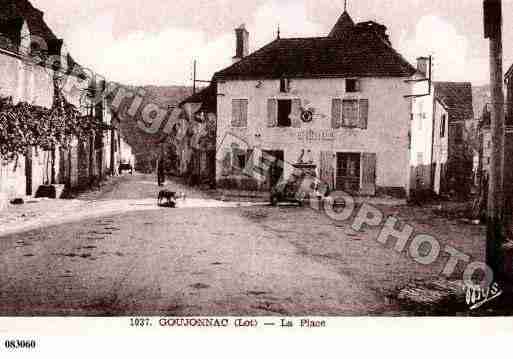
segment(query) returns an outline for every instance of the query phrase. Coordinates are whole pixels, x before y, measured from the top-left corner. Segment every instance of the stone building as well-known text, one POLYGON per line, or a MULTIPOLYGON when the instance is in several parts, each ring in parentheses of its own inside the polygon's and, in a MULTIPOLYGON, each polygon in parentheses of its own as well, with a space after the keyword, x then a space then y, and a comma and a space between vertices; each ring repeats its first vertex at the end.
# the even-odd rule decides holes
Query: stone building
POLYGON ((0 201, 3 207, 11 199, 35 195, 39 187, 44 184, 64 184, 70 189, 85 186, 104 177, 112 172, 112 155, 116 156, 118 149, 114 151, 116 143, 121 143, 119 136, 112 125, 111 114, 105 98, 92 99, 90 95, 91 89, 100 90, 106 81, 99 81, 97 75, 77 64, 67 51, 63 40, 56 37, 44 20, 44 14, 32 6, 28 0, 0 0, 0 96, 12 98, 14 104, 22 102, 48 110, 52 108, 57 98, 56 93, 61 93, 63 98, 58 100, 71 105, 84 116, 92 116, 103 123, 103 127, 88 139, 72 138, 70 149, 57 148, 46 151, 36 147, 30 148, 24 156, 18 156, 15 161, 3 161, 0 165, 0 201), (60 90, 56 92, 57 85, 60 90))
POLYGON ((412 84, 407 81, 418 71, 393 49, 385 26, 372 21, 355 23, 348 13, 344 12, 328 36, 312 38, 278 38, 254 53, 248 54, 249 32, 243 27, 237 28, 237 50, 233 65, 215 74, 214 79, 217 85, 217 160, 216 179, 218 184, 230 186, 254 186, 266 191, 281 178, 289 176, 296 164, 307 163, 313 166, 317 175, 334 190, 342 190, 363 195, 373 195, 386 192, 405 196, 410 190, 410 157, 409 142, 412 84), (287 163, 255 183, 241 169, 251 164, 267 162, 287 163))

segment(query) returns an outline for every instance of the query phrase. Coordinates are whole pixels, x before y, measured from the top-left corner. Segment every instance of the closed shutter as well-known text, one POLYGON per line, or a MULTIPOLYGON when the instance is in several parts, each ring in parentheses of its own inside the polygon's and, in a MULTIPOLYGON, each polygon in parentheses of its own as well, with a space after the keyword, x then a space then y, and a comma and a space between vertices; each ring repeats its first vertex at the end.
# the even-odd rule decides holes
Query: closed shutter
POLYGON ((238 100, 232 100, 232 117, 231 126, 234 127, 240 127, 241 125, 241 102, 238 100))
POLYGON ((376 193, 376 173, 377 157, 375 153, 362 153, 362 181, 361 194, 367 196, 374 196, 376 193))
POLYGON ((241 100, 241 127, 247 127, 248 119, 248 104, 249 104, 248 100, 241 100))
POLYGON ((229 149, 224 149, 223 155, 222 166, 222 174, 223 176, 227 176, 231 174, 232 167, 231 158, 231 150, 229 149))
POLYGON ((359 103, 359 128, 363 129, 367 129, 368 124, 369 106, 369 100, 365 99, 361 99, 359 103))
POLYGON ((291 117, 291 121, 292 127, 296 128, 300 128, 302 123, 301 118, 301 100, 299 99, 294 99, 293 101, 292 99, 291 117))
POLYGON ((328 186, 330 190, 333 190, 335 185, 335 179, 334 156, 334 152, 328 151, 322 151, 320 155, 320 179, 324 185, 328 186))
POLYGON ((269 99, 268 102, 268 127, 276 127, 278 124, 278 116, 277 118, 278 110, 278 101, 275 99, 269 99))
POLYGON ((342 101, 341 99, 333 99, 332 102, 332 127, 333 129, 337 129, 341 127, 342 101))

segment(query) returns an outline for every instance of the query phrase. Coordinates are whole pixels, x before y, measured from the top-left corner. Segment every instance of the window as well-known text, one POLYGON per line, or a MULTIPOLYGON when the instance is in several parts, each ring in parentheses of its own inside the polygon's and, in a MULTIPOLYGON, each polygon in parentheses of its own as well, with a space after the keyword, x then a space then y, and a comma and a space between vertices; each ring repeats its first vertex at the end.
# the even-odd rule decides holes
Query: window
POLYGON ((487 146, 489 148, 491 148, 491 141, 488 141, 487 146))
POLYGON ((290 100, 278 100, 278 127, 291 127, 292 125, 291 118, 290 118, 292 110, 292 101, 290 100))
POLYGON ((232 118, 231 127, 247 127, 248 109, 248 105, 249 101, 245 99, 233 99, 232 102, 232 118))
POLYGON ((369 99, 351 100, 332 99, 332 128, 336 129, 341 127, 367 129, 368 124, 369 106, 369 99))
POLYGON ((358 127, 359 118, 358 113, 358 100, 343 100, 342 104, 342 108, 343 126, 346 127, 358 127))
POLYGON ((445 137, 446 131, 446 114, 442 115, 440 125, 440 137, 443 138, 445 137))
POLYGON ((422 114, 419 114, 418 119, 418 130, 421 131, 423 130, 423 118, 422 114))
POLYGON ((282 93, 286 93, 290 92, 290 80, 286 78, 281 78, 280 81, 280 92, 282 93))
POLYGON ((359 92, 359 81, 356 79, 346 79, 346 92, 348 93, 352 93, 359 92))

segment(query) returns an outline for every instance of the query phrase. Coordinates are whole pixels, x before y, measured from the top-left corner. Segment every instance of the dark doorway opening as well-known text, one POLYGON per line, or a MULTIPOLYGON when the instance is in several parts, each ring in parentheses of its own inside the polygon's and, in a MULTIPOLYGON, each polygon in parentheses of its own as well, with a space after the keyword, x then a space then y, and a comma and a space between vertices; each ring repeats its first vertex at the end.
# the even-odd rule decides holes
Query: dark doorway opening
POLYGON ((32 181, 33 177, 32 164, 33 166, 33 150, 31 147, 27 150, 25 158, 25 166, 26 188, 26 195, 30 197, 33 193, 32 187, 33 187, 32 181))
POLYGON ((278 100, 278 126, 281 127, 291 127, 292 123, 290 117, 292 110, 292 101, 290 100, 278 100))

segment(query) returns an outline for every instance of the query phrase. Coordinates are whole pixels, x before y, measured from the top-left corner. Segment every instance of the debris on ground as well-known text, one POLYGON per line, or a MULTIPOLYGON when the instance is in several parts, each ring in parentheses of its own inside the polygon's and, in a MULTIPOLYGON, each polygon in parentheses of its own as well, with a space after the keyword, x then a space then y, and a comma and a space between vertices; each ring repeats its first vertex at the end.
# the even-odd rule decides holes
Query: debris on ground
POLYGON ((465 293, 462 281, 451 281, 439 279, 434 281, 427 282, 421 281, 417 281, 399 290, 396 299, 409 307, 413 308, 418 314, 433 315, 442 315, 447 312, 450 313, 455 311, 465 311, 465 293))

